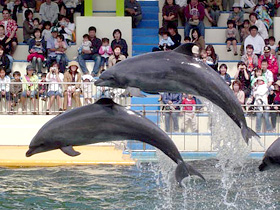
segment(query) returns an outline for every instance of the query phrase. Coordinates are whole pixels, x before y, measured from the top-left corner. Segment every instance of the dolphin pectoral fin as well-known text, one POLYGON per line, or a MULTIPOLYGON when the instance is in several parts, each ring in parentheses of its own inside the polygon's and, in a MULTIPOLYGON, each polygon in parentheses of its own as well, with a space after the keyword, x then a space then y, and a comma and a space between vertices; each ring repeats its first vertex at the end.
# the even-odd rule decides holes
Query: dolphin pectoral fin
POLYGON ((254 131, 250 128, 246 126, 242 125, 241 128, 241 132, 244 139, 247 144, 248 144, 249 139, 253 137, 260 138, 260 136, 254 131))
POLYGON ((77 156, 81 154, 81 153, 74 150, 72 146, 65 146, 67 147, 63 147, 59 148, 61 149, 61 151, 70 156, 77 156))
POLYGON ((187 177, 192 175, 196 175, 202 179, 205 180, 205 179, 201 173, 200 173, 190 165, 184 162, 180 161, 178 164, 177 168, 176 166, 175 177, 181 187, 181 183, 183 179, 187 177))

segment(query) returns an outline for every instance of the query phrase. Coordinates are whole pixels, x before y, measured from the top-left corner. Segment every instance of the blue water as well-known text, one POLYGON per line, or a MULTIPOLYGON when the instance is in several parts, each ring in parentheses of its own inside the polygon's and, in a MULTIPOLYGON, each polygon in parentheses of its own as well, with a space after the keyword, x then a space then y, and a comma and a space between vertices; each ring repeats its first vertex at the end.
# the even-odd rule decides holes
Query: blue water
POLYGON ((232 177, 233 183, 228 189, 224 188, 222 182, 224 173, 217 168, 217 160, 213 159, 204 160, 190 161, 190 164, 197 168, 206 178, 206 182, 194 178, 186 180, 186 188, 179 188, 176 184, 172 173, 169 173, 171 180, 166 180, 167 175, 160 169, 158 162, 148 163, 140 163, 136 166, 98 166, 35 168, 15 168, 17 169, 3 168, 0 169, 0 209, 280 209, 280 178, 279 174, 280 170, 274 169, 264 172, 260 172, 257 170, 260 160, 252 159, 248 159, 244 167, 235 169, 232 177))

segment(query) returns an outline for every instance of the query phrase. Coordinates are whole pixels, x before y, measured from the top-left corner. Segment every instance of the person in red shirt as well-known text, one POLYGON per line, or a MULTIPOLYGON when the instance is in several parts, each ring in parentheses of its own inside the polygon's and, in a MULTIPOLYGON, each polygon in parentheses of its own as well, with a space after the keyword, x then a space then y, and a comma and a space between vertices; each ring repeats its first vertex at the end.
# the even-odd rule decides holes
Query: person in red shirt
POLYGON ((193 96, 189 94, 188 95, 184 94, 183 95, 182 100, 182 104, 187 105, 189 106, 183 106, 183 113, 182 111, 183 116, 183 120, 181 128, 181 132, 185 132, 188 128, 189 123, 191 123, 191 127, 192 131, 193 132, 197 133, 198 129, 197 128, 197 123, 195 113, 195 105, 196 103, 193 96))
POLYGON ((261 67, 262 60, 266 59, 268 61, 268 65, 267 69, 271 71, 273 74, 273 78, 275 82, 277 80, 278 70, 279 67, 278 66, 277 58, 273 55, 271 53, 271 48, 269 46, 265 46, 264 49, 264 55, 259 56, 258 65, 260 69, 261 67))

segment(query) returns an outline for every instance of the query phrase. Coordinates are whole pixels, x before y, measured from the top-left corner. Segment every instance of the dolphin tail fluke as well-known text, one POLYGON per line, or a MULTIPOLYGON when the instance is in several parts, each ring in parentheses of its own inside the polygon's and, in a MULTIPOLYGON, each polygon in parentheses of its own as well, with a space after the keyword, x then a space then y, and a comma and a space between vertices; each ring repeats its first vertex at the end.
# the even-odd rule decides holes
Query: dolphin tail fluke
POLYGON ((260 138, 260 136, 254 131, 250 128, 246 126, 242 126, 241 128, 241 132, 244 139, 247 144, 248 144, 249 139, 253 137, 260 138))
POLYGON ((184 162, 180 161, 178 164, 177 168, 176 166, 175 177, 176 179, 180 185, 181 187, 181 183, 183 179, 189 176, 194 175, 198 176, 199 177, 204 180, 205 180, 205 179, 201 173, 200 173, 194 168, 190 165, 184 162))

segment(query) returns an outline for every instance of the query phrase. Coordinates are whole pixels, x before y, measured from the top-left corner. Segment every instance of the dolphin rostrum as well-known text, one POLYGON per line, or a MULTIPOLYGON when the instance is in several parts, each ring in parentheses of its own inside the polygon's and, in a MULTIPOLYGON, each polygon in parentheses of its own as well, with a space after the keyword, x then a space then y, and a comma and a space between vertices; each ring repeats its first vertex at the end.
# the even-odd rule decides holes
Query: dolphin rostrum
POLYGON ((279 137, 272 143, 265 153, 263 158, 262 163, 259 167, 259 170, 262 171, 266 170, 271 165, 276 165, 280 166, 280 137, 279 137))
POLYGON ((86 145, 101 142, 121 140, 138 140, 149 144, 159 149, 174 161, 178 165, 175 172, 175 177, 179 184, 186 177, 192 175, 196 175, 204 179, 204 178, 198 171, 188 164, 184 162, 177 148, 168 135, 152 122, 146 118, 129 109, 115 103, 110 98, 104 98, 99 100, 94 104, 81 107, 64 113, 48 121, 38 132, 32 140, 26 155, 28 157, 35 154, 56 149, 60 149, 68 155, 73 156, 79 155, 80 153, 74 150, 72 146, 86 145))
POLYGON ((118 88, 135 87, 149 93, 170 92, 178 93, 183 92, 206 98, 224 110, 229 117, 241 128, 242 135, 246 143, 251 137, 255 136, 259 137, 252 129, 247 126, 246 120, 242 108, 233 92, 220 76, 220 75, 207 65, 192 55, 192 50, 193 44, 184 44, 172 51, 153 52, 133 57, 118 63, 105 71, 94 84, 98 86, 106 86, 118 88))

